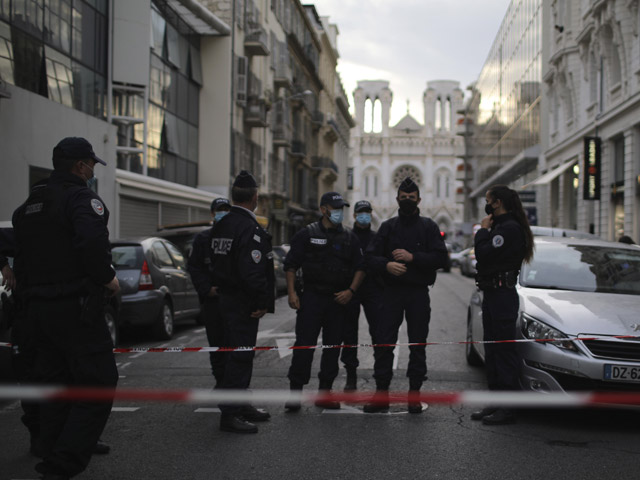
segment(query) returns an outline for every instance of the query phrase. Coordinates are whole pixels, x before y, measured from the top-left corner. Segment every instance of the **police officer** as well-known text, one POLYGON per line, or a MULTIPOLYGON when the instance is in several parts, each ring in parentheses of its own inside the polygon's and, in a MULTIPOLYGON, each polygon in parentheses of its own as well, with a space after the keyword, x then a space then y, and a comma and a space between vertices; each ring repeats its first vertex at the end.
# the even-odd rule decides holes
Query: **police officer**
MULTIPOLYGON (((516 324, 519 308, 519 298, 515 288, 522 261, 529 262, 533 255, 533 238, 526 214, 516 191, 502 185, 491 186, 486 195, 485 216, 481 222, 481 227, 474 237, 474 245, 477 262, 477 285, 483 292, 482 316, 483 316, 484 341, 511 340, 516 337, 516 324)), ((515 344, 511 343, 485 345, 485 363, 489 390, 520 390, 519 379, 518 357, 515 344)), ((472 420, 479 420, 488 425, 497 425, 515 422, 515 416, 512 410, 492 407, 488 407, 471 414, 472 420)))
MULTIPOLYGON (((212 283, 210 249, 211 227, 199 233, 195 236, 187 265, 187 269, 198 294, 202 309, 201 314, 204 320, 208 342, 211 347, 224 347, 223 327, 218 310, 219 304, 218 287, 212 283)), ((224 374, 224 366, 225 352, 209 352, 212 373, 216 381, 216 386, 221 385, 224 374)), ((228 199, 221 197, 213 200, 210 207, 212 220, 214 225, 230 212, 231 206, 228 199)))
MULTIPOLYGON (((448 258, 446 247, 436 223, 429 218, 420 216, 419 208, 420 198, 418 186, 408 176, 399 187, 396 199, 399 206, 399 215, 382 223, 377 234, 367 249, 367 262, 371 269, 382 274, 385 284, 382 301, 383 307, 375 338, 377 343, 392 344, 397 342, 399 329, 406 315, 409 343, 425 343, 428 335, 430 318, 429 286, 435 282, 437 269, 445 266, 448 258)), ((374 352, 374 376, 381 401, 365 405, 364 412, 369 413, 388 411, 388 391, 393 374, 393 347, 375 347, 374 352)), ((418 392, 426 378, 426 346, 409 346, 410 354, 407 372, 411 392, 418 392)), ((409 400, 409 413, 422 413, 422 407, 420 402, 409 400)))
MULTIPOLYGON (((362 254, 358 237, 351 231, 342 226, 344 206, 349 206, 338 192, 329 192, 322 195, 320 205, 322 219, 307 226, 295 234, 291 241, 291 247, 283 263, 287 278, 288 302, 290 307, 297 310, 295 346, 312 346, 316 344, 321 329, 323 331, 323 345, 338 345, 342 343, 342 331, 349 303, 358 289, 365 275, 362 254), (295 288, 296 271, 302 268, 303 290, 300 298, 295 288)), ((310 349, 294 350, 288 375, 291 390, 300 390, 309 382, 314 351, 310 349)), ((339 371, 339 349, 322 349, 319 377, 319 390, 329 392, 339 371)), ((340 409, 340 403, 332 401, 317 401, 316 406, 329 409, 340 409)), ((301 406, 298 401, 289 401, 284 407, 290 412, 297 412, 301 406)))
MULTIPOLYGON (((254 212, 258 203, 258 186, 253 176, 243 169, 235 179, 232 189, 232 207, 229 213, 217 222, 212 229, 210 244, 212 285, 218 286, 220 319, 223 325, 223 335, 226 346, 256 346, 259 319, 267 312, 274 313, 274 273, 271 237, 258 223, 254 212)), ((269 413, 249 405, 235 405, 221 404, 220 430, 238 433, 257 433, 258 429, 252 421, 267 421, 270 417, 269 413)), ((254 351, 228 352, 225 358, 224 371, 221 388, 228 389, 248 389, 252 374, 254 351)))
MULTIPOLYGON (((102 312, 105 296, 118 293, 119 285, 111 264, 111 256, 107 226, 109 213, 99 196, 87 187, 87 182, 94 177, 94 168, 97 163, 107 164, 96 156, 90 143, 84 138, 66 137, 53 150, 53 171, 45 187, 33 190, 26 202, 14 212, 13 223, 17 249, 16 262, 20 264, 19 282, 27 300, 27 317, 35 335, 36 355, 35 363, 36 377, 45 383, 79 386, 115 387, 118 375, 112 350, 113 346, 102 312)), ((40 413, 40 447, 45 459, 35 467, 46 478, 71 478, 85 469, 111 411, 111 402, 57 402, 43 403, 40 413)))
MULTIPOLYGON (((347 304, 347 312, 344 324, 343 335, 343 344, 348 345, 356 345, 358 341, 358 328, 361 304, 364 309, 369 328, 372 343, 376 343, 375 338, 376 319, 380 312, 382 289, 379 276, 374 276, 367 270, 364 280, 351 301, 347 304)), ((371 227, 372 206, 368 201, 362 200, 355 203, 354 208, 354 222, 352 231, 357 236, 362 249, 366 249, 376 233, 371 227)), ((341 354, 341 360, 345 367, 347 374, 344 390, 349 392, 357 389, 357 368, 359 364, 357 356, 357 348, 343 348, 341 354)))

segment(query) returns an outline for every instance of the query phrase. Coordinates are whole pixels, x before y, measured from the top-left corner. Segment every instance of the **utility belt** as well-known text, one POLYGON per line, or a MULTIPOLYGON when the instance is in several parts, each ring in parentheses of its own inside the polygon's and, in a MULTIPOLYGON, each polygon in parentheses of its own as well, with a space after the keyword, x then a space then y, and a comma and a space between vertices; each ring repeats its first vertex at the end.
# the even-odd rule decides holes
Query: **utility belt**
POLYGON ((516 287, 519 270, 511 270, 513 271, 499 272, 492 275, 476 275, 476 286, 481 290, 488 290, 500 288, 512 288, 516 287))
POLYGON ((320 284, 315 283, 311 284, 306 283, 304 286, 303 291, 313 292, 313 293, 325 295, 332 295, 335 293, 348 289, 348 287, 342 288, 336 287, 332 285, 320 284))

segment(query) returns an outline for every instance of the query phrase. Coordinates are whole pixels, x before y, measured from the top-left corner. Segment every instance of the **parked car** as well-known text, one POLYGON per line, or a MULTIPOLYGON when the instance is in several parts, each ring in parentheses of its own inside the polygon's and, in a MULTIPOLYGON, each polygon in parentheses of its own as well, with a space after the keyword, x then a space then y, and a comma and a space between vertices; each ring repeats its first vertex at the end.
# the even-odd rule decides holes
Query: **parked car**
MULTIPOLYGON (((520 381, 523 389, 544 392, 575 390, 627 390, 640 391, 640 343, 637 338, 615 338, 627 335, 640 336, 640 249, 634 246, 596 240, 556 237, 536 237, 534 257, 530 264, 523 264, 517 287, 521 307, 517 323, 517 339, 553 339, 553 341, 517 343, 521 359, 520 381), (578 340, 589 337, 599 337, 591 340, 578 340)), ((467 327, 467 340, 472 341, 482 340, 482 291, 477 291, 472 296, 468 310, 467 327)), ((478 365, 484 362, 484 348, 482 344, 467 344, 466 357, 469 364, 478 365)))
POLYGON ((451 260, 452 244, 448 242, 445 242, 445 243, 447 250, 448 259, 447 260, 447 264, 441 269, 445 272, 450 272, 452 264, 451 265, 451 260))
POLYGON ((473 277, 476 273, 476 261, 475 252, 474 248, 469 248, 461 252, 459 263, 460 270, 463 275, 473 277))
POLYGON ((450 254, 451 267, 460 267, 460 263, 463 255, 468 249, 464 249, 465 250, 456 251, 452 251, 450 254))
POLYGON ((178 247, 182 252, 185 258, 188 259, 191 253, 193 242, 196 235, 201 232, 211 227, 211 223, 207 221, 203 222, 198 222, 165 227, 158 231, 155 235, 168 240, 178 247))
POLYGON ((533 236, 566 237, 588 239, 601 240, 598 236, 590 233, 577 230, 560 228, 556 227, 536 226, 530 226, 533 236))
POLYGON ((274 261, 275 281, 276 296, 281 293, 286 293, 287 289, 286 278, 286 273, 284 270, 284 260, 291 246, 284 244, 286 245, 273 246, 274 257, 274 261))
POLYGON ((137 239, 112 241, 112 252, 113 262, 122 291, 121 326, 149 326, 156 337, 160 339, 171 339, 174 329, 174 321, 198 317, 200 306, 197 294, 186 268, 186 261, 183 253, 172 243, 160 237, 148 237, 137 239))

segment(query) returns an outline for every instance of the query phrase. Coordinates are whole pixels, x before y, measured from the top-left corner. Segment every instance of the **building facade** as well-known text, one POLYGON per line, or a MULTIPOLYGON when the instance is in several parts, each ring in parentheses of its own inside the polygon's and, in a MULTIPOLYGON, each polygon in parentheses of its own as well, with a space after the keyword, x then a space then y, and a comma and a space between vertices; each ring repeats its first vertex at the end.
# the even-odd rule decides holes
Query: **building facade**
POLYGON ((429 81, 424 96, 424 125, 408 114, 392 127, 389 123, 393 94, 387 81, 359 81, 354 96, 356 124, 351 133, 351 150, 350 177, 352 181, 349 197, 352 204, 359 200, 369 200, 374 208, 373 217, 374 226, 397 214, 397 188, 405 177, 410 176, 419 186, 422 200, 420 206, 421 214, 433 218, 444 232, 453 237, 462 222, 462 206, 455 203, 455 193, 458 186, 456 179, 456 168, 463 151, 463 138, 456 135, 455 128, 463 101, 463 94, 456 81, 429 81), (372 116, 371 122, 366 116, 372 116))
POLYGON ((541 215, 549 225, 592 232, 605 239, 614 240, 627 234, 637 241, 640 236, 640 148, 640 44, 638 37, 640 26, 640 3, 636 0, 625 2, 601 0, 570 0, 545 2, 546 20, 543 33, 548 39, 545 52, 544 85, 549 101, 547 142, 544 146, 545 163, 541 170, 548 180, 542 192, 543 210, 541 215))

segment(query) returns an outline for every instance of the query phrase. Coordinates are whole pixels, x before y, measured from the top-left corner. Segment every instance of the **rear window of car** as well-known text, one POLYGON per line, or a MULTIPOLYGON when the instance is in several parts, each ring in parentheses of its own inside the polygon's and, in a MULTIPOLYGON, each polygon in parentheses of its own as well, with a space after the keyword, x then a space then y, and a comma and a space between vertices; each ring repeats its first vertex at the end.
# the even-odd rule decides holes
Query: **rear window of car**
POLYGON ((132 269, 141 268, 143 263, 144 257, 142 247, 137 245, 117 245, 112 247, 112 264, 117 269, 132 269))
POLYGON ((611 247, 584 245, 549 244, 543 245, 537 244, 532 263, 524 265, 520 276, 522 285, 531 288, 543 288, 578 291, 630 294, 640 295, 640 251, 611 247))

